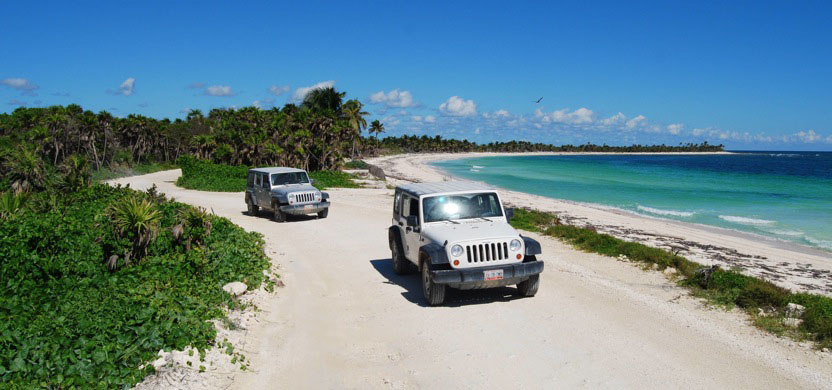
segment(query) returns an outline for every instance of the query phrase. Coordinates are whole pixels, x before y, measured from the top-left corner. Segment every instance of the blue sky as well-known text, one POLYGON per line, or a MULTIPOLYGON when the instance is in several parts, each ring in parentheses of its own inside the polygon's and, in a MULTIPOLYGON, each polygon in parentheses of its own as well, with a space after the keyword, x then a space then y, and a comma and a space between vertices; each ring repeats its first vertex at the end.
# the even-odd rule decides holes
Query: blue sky
POLYGON ((513 139, 559 143, 669 143, 710 141, 736 149, 832 150, 832 6, 830 2, 731 2, 713 5, 694 2, 586 3, 512 2, 371 2, 215 3, 211 2, 6 2, 0 34, 0 111, 10 112, 20 105, 35 106, 76 103, 93 110, 107 110, 119 115, 138 113, 155 117, 183 117, 188 108, 240 107, 254 104, 266 107, 292 102, 308 87, 331 84, 366 103, 373 118, 384 121, 388 134, 434 134, 483 142, 513 139))

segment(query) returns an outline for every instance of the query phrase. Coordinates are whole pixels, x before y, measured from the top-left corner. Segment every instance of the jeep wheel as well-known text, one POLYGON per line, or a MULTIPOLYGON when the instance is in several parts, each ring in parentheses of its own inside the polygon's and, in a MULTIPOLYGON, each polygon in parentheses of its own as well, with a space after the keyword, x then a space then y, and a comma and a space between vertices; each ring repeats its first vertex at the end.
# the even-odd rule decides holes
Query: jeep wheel
POLYGON ((246 201, 247 207, 247 211, 249 215, 253 216, 257 214, 259 210, 259 207, 253 204, 250 198, 247 197, 246 201))
POLYGON ((318 218, 323 219, 323 218, 327 218, 328 214, 328 208, 327 208, 323 210, 318 212, 317 214, 318 218))
POLYGON ((391 244, 391 254, 394 272, 398 275, 402 275, 407 274, 410 270, 409 261, 404 258, 404 257, 397 239, 393 238, 394 241, 391 244))
POLYGON ((539 285, 539 274, 530 276, 530 278, 518 284, 517 283, 518 294, 525 297, 533 297, 536 293, 538 289, 539 285))
POLYGON ((280 210, 279 205, 273 205, 274 209, 273 220, 280 223, 285 222, 287 218, 286 214, 280 210))
POLYGON ((432 280, 430 270, 430 264, 429 260, 423 260, 421 268, 422 283, 424 296, 430 306, 434 306, 441 305, 444 301, 446 286, 442 284, 437 284, 432 280))

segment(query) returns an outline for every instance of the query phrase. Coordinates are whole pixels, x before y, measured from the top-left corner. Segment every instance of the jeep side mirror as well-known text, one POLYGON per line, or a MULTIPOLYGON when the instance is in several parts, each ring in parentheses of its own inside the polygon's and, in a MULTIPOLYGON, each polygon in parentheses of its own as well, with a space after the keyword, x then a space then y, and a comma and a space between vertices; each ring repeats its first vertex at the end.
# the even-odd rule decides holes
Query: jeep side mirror
POLYGON ((506 219, 508 223, 514 216, 514 208, 505 208, 506 219))
POLYGON ((418 220, 418 216, 412 215, 406 217, 406 225, 409 227, 417 227, 419 224, 418 220))

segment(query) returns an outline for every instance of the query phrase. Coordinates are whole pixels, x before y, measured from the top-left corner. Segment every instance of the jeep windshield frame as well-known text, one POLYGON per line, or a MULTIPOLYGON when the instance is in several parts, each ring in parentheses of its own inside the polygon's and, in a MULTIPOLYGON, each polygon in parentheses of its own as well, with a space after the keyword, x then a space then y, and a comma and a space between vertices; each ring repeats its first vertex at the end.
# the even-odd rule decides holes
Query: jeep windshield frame
POLYGON ((297 172, 275 173, 271 175, 271 182, 272 186, 286 185, 297 184, 310 184, 310 182, 307 173, 302 171, 297 172))
POLYGON ((422 211, 424 223, 449 222, 472 219, 485 219, 503 217, 504 215, 502 203, 497 193, 493 191, 479 191, 475 192, 471 192, 429 195, 422 197, 422 211))

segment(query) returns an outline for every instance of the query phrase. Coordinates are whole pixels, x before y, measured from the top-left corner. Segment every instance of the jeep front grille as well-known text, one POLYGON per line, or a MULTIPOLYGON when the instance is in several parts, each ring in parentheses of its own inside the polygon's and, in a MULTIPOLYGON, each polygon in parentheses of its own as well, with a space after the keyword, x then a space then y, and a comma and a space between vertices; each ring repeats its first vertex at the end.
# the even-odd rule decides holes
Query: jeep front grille
POLYGON ((505 260, 509 259, 508 250, 508 242, 501 242, 499 243, 478 244, 466 245, 465 248, 468 263, 476 263, 505 260))
POLYGON ((295 197, 295 203, 305 203, 314 202, 315 200, 315 193, 313 192, 301 192, 299 193, 294 193, 295 197))

